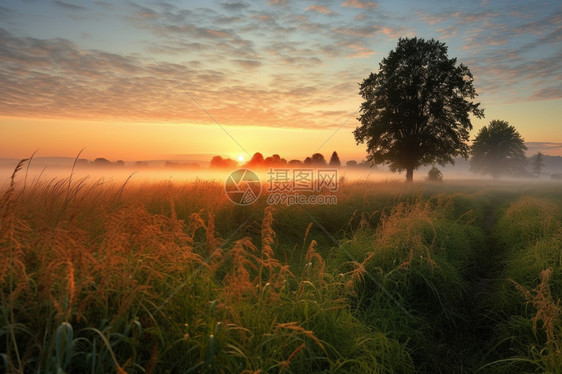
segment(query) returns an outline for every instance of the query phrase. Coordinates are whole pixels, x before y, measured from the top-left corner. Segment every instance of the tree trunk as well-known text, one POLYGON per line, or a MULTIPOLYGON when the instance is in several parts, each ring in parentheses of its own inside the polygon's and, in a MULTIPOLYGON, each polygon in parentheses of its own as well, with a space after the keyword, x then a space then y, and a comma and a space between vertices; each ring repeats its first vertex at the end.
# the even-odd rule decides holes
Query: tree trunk
POLYGON ((407 183, 411 183, 413 180, 413 168, 407 168, 406 177, 406 181, 407 183))

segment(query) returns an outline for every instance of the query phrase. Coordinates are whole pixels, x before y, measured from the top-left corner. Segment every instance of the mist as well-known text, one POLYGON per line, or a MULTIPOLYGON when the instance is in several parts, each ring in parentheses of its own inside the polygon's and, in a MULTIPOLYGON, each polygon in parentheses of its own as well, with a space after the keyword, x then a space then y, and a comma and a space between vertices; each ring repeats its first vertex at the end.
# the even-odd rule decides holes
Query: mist
MULTIPOLYGON (((153 183, 163 181, 168 181, 176 183, 187 183, 199 180, 212 181, 223 184, 229 175, 235 168, 218 169, 205 167, 193 168, 175 168, 160 166, 142 166, 128 165, 121 167, 91 167, 75 166, 71 163, 64 164, 36 162, 32 159, 31 163, 24 163, 21 168, 15 175, 14 182, 19 185, 31 185, 48 183, 70 178, 74 181, 80 180, 106 184, 132 184, 153 183)), ((505 177, 495 180, 489 177, 472 173, 466 168, 461 166, 440 168, 443 174, 443 184, 467 184, 482 183, 487 185, 494 184, 502 185, 554 181, 549 173, 545 173, 539 178, 521 178, 505 177)), ((393 173, 382 167, 341 167, 336 169, 338 182, 401 182, 405 180, 405 173, 393 173)), ((14 159, 0 163, 0 190, 4 190, 11 184, 11 177, 19 160, 14 159)), ((414 182, 426 182, 429 167, 418 168, 414 175, 414 182)), ((256 173, 262 183, 267 184, 273 177, 268 173, 269 169, 251 169, 256 173)), ((291 176, 291 168, 276 167, 273 171, 277 170, 288 169, 291 176)), ((299 169, 312 169, 304 166, 299 169)))

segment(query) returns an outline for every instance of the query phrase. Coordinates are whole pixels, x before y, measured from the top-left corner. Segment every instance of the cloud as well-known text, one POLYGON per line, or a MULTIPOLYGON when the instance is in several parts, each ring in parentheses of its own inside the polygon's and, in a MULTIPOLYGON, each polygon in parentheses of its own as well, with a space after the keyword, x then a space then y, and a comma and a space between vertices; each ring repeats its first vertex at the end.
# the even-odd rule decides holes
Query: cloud
POLYGON ((57 0, 53 1, 53 3, 58 6, 66 9, 72 11, 82 11, 87 10, 87 8, 82 6, 65 2, 57 0))
POLYGON ((273 5, 279 5, 283 6, 286 5, 286 0, 268 0, 268 4, 273 5))
POLYGON ((250 6, 248 3, 242 2, 231 2, 229 3, 225 3, 221 4, 221 7, 228 11, 240 11, 245 9, 249 7, 250 6))
POLYGON ((291 65, 303 67, 316 67, 323 62, 318 56, 318 52, 309 48, 303 48, 302 44, 287 42, 276 42, 264 48, 268 55, 275 57, 275 61, 278 61, 285 65, 291 65))
POLYGON ((411 32, 408 31, 402 27, 391 27, 385 26, 380 28, 381 32, 386 35, 392 38, 393 39, 397 38, 400 36, 413 36, 411 32))
MULTIPOLYGON (((135 42, 124 49, 136 53, 112 53, 85 48, 81 45, 100 45, 95 34, 90 40, 79 39, 80 33, 91 29, 79 29, 67 39, 24 38, 0 29, 0 86, 4 95, 0 103, 0 114, 101 118, 208 123, 209 119, 179 87, 178 82, 223 124, 306 127, 324 127, 338 121, 333 112, 354 111, 360 101, 356 85, 375 68, 380 57, 394 46, 397 38, 420 30, 447 40, 449 47, 460 54, 459 59, 470 67, 477 79, 476 88, 487 100, 520 101, 544 100, 559 97, 562 60, 558 46, 562 37, 560 8, 540 10, 541 17, 529 13, 529 8, 512 9, 502 13, 492 2, 486 7, 455 6, 422 13, 409 9, 400 14, 387 12, 373 1, 357 0, 256 2, 232 0, 190 6, 161 0, 138 3, 132 0, 117 6, 95 1, 96 17, 105 12, 125 22, 120 26, 134 28, 135 42), (149 57, 154 55, 159 65, 149 57)), ((0 7, 0 17, 7 18, 5 9, 0 7)))
POLYGON ((355 27, 343 28, 334 28, 334 31, 350 36, 364 38, 369 38, 373 36, 378 32, 382 32, 382 28, 378 26, 374 25, 370 26, 355 27))
POLYGON ((356 40, 358 38, 371 38, 377 35, 384 35, 390 37, 391 39, 395 39, 401 36, 405 36, 407 34, 411 34, 407 30, 400 26, 395 27, 393 26, 384 26, 369 24, 362 26, 358 26, 343 28, 333 28, 332 30, 336 32, 347 36, 352 37, 356 40))
POLYGON ((472 24, 484 22, 501 15, 501 13, 486 11, 482 11, 480 12, 456 12, 451 15, 452 17, 456 18, 459 24, 472 24))
MULTIPOLYGON (((133 10, 132 15, 123 18, 136 28, 148 31, 161 40, 157 42, 151 41, 148 49, 152 52, 160 51, 169 54, 185 53, 190 54, 205 51, 204 58, 212 63, 223 60, 225 56, 245 60, 256 60, 257 56, 252 40, 239 35, 237 31, 241 26, 250 27, 249 21, 244 21, 244 17, 227 17, 213 10, 202 8, 198 8, 193 10, 178 8, 173 5, 166 3, 164 11, 135 4, 131 5, 133 10)), ((230 3, 229 6, 242 10, 246 8, 240 3, 230 3)))
POLYGON ((561 97, 561 89, 558 82, 562 79, 562 51, 545 57, 534 59, 524 58, 521 49, 500 48, 493 50, 481 51, 478 56, 464 61, 470 68, 477 78, 477 89, 497 101, 503 103, 523 102, 555 99, 561 97))
POLYGON ((103 1, 95 1, 94 4, 99 5, 104 8, 106 9, 113 10, 115 8, 113 4, 103 1))
POLYGON ((540 89, 533 94, 532 94, 530 98, 536 100, 550 100, 555 99, 562 98, 562 88, 560 85, 556 85, 552 87, 548 87, 540 89))
POLYGON ((443 39, 448 39, 453 37, 457 35, 458 29, 458 27, 452 25, 436 30, 443 39))
POLYGON ((524 34, 529 34, 542 35, 552 30, 560 30, 560 25, 562 22, 562 7, 553 12, 549 12, 546 16, 537 18, 531 21, 526 21, 527 17, 527 15, 520 15, 517 17, 525 21, 525 22, 521 24, 517 24, 509 28, 510 32, 517 35, 524 34))
POLYGON ((233 62, 239 66, 246 69, 254 69, 259 67, 263 65, 262 64, 260 61, 252 60, 235 60, 231 61, 233 62))
POLYGON ((229 16, 231 17, 219 17, 215 18, 215 23, 221 25, 228 25, 238 23, 242 21, 244 19, 241 17, 235 17, 229 16))
POLYGON ((356 77, 350 78, 344 73, 340 77, 354 83, 344 86, 332 76, 314 71, 321 62, 316 56, 288 56, 299 49, 292 50, 288 44, 279 46, 281 60, 304 68, 269 76, 268 83, 249 79, 257 68, 263 67, 262 61, 249 59, 228 59, 230 65, 222 65, 220 70, 198 60, 180 64, 130 55, 83 49, 66 39, 39 39, 16 36, 0 28, 0 53, 4 62, 0 65, 0 85, 3 89, 3 97, 0 103, 0 116, 44 118, 68 118, 98 120, 114 120, 213 124, 213 120, 191 99, 192 95, 199 104, 223 125, 320 128, 338 125, 336 115, 342 106, 342 97, 356 97, 356 77), (307 66, 312 66, 312 73, 305 70, 307 66))
POLYGON ((550 142, 524 142, 527 147, 527 155, 534 155, 539 152, 547 155, 556 156, 562 156, 562 143, 550 142))
POLYGON ((184 55, 188 52, 202 52, 209 51, 211 47, 208 44, 196 42, 185 42, 181 41, 172 45, 161 43, 151 43, 147 49, 151 54, 184 55))
POLYGON ((139 18, 143 20, 148 20, 161 18, 159 13, 154 10, 150 8, 135 4, 134 5, 136 9, 134 13, 135 17, 139 18))
POLYGON ((485 94, 488 101, 505 103, 529 101, 546 100, 560 97, 560 90, 556 82, 562 78, 562 53, 560 49, 552 46, 559 44, 562 40, 562 7, 547 2, 538 7, 525 4, 500 7, 491 1, 489 6, 470 9, 443 9, 437 12, 416 12, 417 16, 455 47, 462 47, 462 59, 471 69, 476 77, 478 93, 485 94))
POLYGON ((316 65, 317 65, 323 62, 317 57, 289 57, 287 56, 282 58, 283 63, 291 65, 305 66, 316 65))
POLYGON ((377 3, 369 1, 353 0, 347 0, 341 4, 344 7, 351 7, 361 9, 373 9, 377 7, 378 5, 377 3))
POLYGON ((348 59, 349 58, 367 58, 377 53, 375 51, 370 49, 359 43, 355 42, 341 42, 340 45, 345 46, 354 51, 351 53, 347 54, 348 59))
POLYGON ((542 44, 558 43, 562 42, 562 26, 542 36, 541 37, 538 42, 542 44))
MULTIPOLYGON (((241 13, 233 17, 226 17, 222 6, 215 9, 184 9, 169 4, 165 11, 156 6, 148 6, 132 5, 133 11, 139 17, 129 17, 128 21, 136 27, 150 32, 161 40, 150 43, 149 51, 178 56, 182 53, 193 55, 197 54, 197 60, 218 66, 218 61, 225 63, 225 56, 229 56, 228 63, 245 68, 249 67, 239 61, 254 61, 267 68, 289 65, 312 69, 323 63, 326 57, 344 59, 366 57, 375 54, 369 47, 351 48, 347 44, 361 45, 357 38, 371 38, 376 35, 383 39, 387 36, 394 38, 404 33, 401 26, 396 27, 381 13, 376 15, 370 14, 364 19, 350 22, 337 22, 337 29, 333 26, 336 22, 320 17, 315 17, 310 14, 326 15, 340 20, 342 16, 334 12, 326 5, 313 4, 308 6, 305 14, 287 11, 287 8, 256 6, 237 6, 241 13), (185 46, 195 43, 192 48, 185 46)), ((297 4, 286 2, 286 7, 295 8, 297 4)), ((303 77, 307 76, 303 70, 303 77)))
POLYGON ((417 12, 418 17, 431 25, 432 25, 444 22, 451 19, 450 15, 446 14, 429 14, 422 12, 417 12))
POLYGON ((306 7, 306 11, 313 11, 322 14, 327 15, 331 15, 335 14, 333 11, 326 7, 318 5, 312 5, 307 8, 306 7))
POLYGON ((12 15, 13 11, 8 8, 0 6, 0 20, 8 20, 12 18, 12 15))
POLYGON ((559 26, 562 21, 562 8, 544 11, 544 15, 534 17, 533 13, 542 12, 541 8, 523 7, 503 9, 476 11, 456 11, 445 10, 437 13, 417 12, 418 17, 430 25, 437 25, 441 26, 436 31, 449 37, 458 35, 460 40, 464 40, 463 49, 474 52, 492 46, 511 44, 519 44, 516 37, 526 37, 534 40, 527 47, 542 45, 542 43, 556 43, 562 39, 562 27, 559 26))

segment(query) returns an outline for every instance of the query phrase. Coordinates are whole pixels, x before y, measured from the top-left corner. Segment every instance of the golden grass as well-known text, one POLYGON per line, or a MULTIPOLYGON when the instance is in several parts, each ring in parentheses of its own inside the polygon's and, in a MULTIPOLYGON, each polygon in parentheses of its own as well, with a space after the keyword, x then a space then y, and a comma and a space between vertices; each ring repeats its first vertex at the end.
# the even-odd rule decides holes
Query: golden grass
MULTIPOLYGON (((246 305, 261 304, 270 314, 281 299, 286 299, 286 284, 295 278, 288 265, 281 262, 275 255, 276 239, 272 206, 264 210, 260 229, 261 241, 259 246, 247 235, 228 244, 216 231, 214 211, 198 209, 198 204, 183 198, 187 194, 197 199, 200 194, 217 204, 215 185, 198 182, 186 187, 171 184, 139 185, 127 189, 114 185, 65 180, 30 186, 18 191, 14 180, 2 198, 0 237, 0 284, 4 318, 8 325, 26 325, 35 332, 27 336, 12 329, 6 349, 12 371, 20 372, 33 367, 48 371, 69 368, 49 358, 52 345, 37 346, 34 342, 42 336, 48 340, 53 339, 57 326, 83 326, 82 335, 94 328, 95 333, 89 344, 99 340, 97 350, 108 350, 116 372, 136 372, 135 366, 141 362, 147 372, 155 372, 161 363, 159 353, 166 345, 156 337, 166 333, 160 330, 162 324, 175 325, 168 318, 174 312, 179 294, 196 298, 203 296, 218 301, 214 310, 222 316, 205 350, 213 350, 213 342, 223 340, 226 334, 236 336, 240 343, 252 341, 250 330, 241 327, 248 323, 247 316, 240 310, 246 305), (123 325, 127 331, 134 331, 136 324, 146 331, 153 329, 157 335, 144 337, 148 346, 141 358, 134 345, 124 350, 112 338, 112 331, 123 325), (42 357, 43 366, 28 360, 32 357, 42 357), (179 218, 178 211, 189 212, 186 219, 179 218), (157 201, 167 201, 167 207, 157 201)), ((323 349, 323 345, 312 330, 305 329, 298 320, 284 319, 270 325, 269 335, 283 330, 292 335, 308 339, 323 349)), ((307 252, 307 281, 322 281, 325 265, 324 261, 314 248, 316 242, 312 239, 307 252)), ((301 341, 287 353, 280 352, 279 366, 288 370, 292 362, 307 344, 301 341)), ((205 338, 199 330, 184 340, 189 344, 205 338)), ((200 316, 194 317, 189 326, 204 323, 200 316)), ((108 369, 101 362, 94 372, 108 369)))
POLYGON ((553 268, 544 269, 540 274, 540 283, 535 289, 529 290, 513 280, 511 280, 519 291, 523 294, 528 303, 531 303, 536 310, 536 314, 532 319, 534 332, 537 333, 537 324, 539 320, 542 321, 542 327, 546 334, 547 341, 546 342, 547 346, 556 345, 555 350, 560 354, 560 342, 556 336, 556 325, 561 321, 558 321, 561 314, 560 299, 554 301, 549 286, 549 281, 552 275, 553 268))

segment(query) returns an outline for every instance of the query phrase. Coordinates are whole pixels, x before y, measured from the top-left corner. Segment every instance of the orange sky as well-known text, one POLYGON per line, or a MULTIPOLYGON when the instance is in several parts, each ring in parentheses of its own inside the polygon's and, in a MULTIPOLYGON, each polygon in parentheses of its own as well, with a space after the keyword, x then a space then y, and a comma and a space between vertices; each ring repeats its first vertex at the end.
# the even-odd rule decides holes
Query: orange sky
MULTIPOLYGON (((206 161, 210 159, 209 154, 235 158, 242 153, 247 160, 254 152, 261 152, 267 155, 277 153, 288 159, 296 158, 301 160, 315 152, 323 153, 327 158, 335 149, 344 161, 353 159, 359 161, 365 157, 365 145, 356 145, 352 132, 358 124, 354 115, 343 127, 331 126, 322 129, 284 128, 260 126, 238 126, 218 125, 214 123, 198 125, 166 122, 161 123, 133 121, 42 119, 0 118, 0 124, 6 135, 0 157, 26 158, 38 149, 38 156, 66 156, 73 157, 84 147, 83 157, 91 159, 103 157, 113 160, 123 159, 128 161, 158 159, 184 159, 206 161)), ((549 155, 562 155, 562 132, 556 120, 562 104, 559 99, 529 103, 505 104, 487 107, 485 119, 474 119, 472 136, 493 118, 504 119, 517 126, 522 136, 529 144, 529 153, 533 154, 539 151, 549 155)))
POLYGON ((43 144, 37 155, 52 155, 75 156, 84 147, 81 157, 90 158, 105 157, 113 160, 122 159, 130 161, 157 159, 185 159, 210 161, 209 155, 219 155, 235 158, 242 154, 247 160, 256 152, 261 152, 267 155, 277 153, 289 159, 295 158, 302 159, 318 151, 328 156, 335 150, 346 153, 346 160, 352 159, 359 160, 365 156, 361 147, 356 146, 351 133, 352 127, 345 127, 336 132, 337 128, 318 129, 272 128, 253 126, 190 125, 170 123, 154 123, 50 120, 42 119, 23 119, 9 118, 0 120, 10 139, 1 151, 7 156, 22 158, 31 155, 36 149, 37 144, 43 144))

